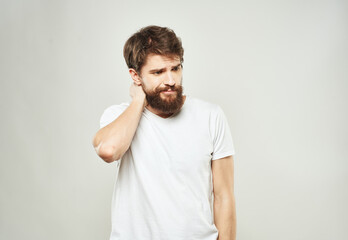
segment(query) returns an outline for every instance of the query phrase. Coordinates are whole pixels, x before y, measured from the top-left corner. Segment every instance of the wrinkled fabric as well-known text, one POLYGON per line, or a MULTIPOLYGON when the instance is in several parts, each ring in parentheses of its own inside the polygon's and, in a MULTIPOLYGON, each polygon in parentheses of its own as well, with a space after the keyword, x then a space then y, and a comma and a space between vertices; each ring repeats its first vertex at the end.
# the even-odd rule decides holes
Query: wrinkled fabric
MULTIPOLYGON (((112 231, 109 240, 216 240, 218 236, 218 231, 214 223, 213 210, 213 193, 211 161, 235 154, 233 142, 228 123, 223 111, 219 105, 195 98, 187 96, 184 104, 180 111, 168 118, 162 118, 145 108, 130 147, 120 160, 116 161, 117 169, 112 202, 112 231)), ((104 111, 100 120, 100 128, 106 126, 118 117, 129 106, 130 102, 110 106, 104 111)))

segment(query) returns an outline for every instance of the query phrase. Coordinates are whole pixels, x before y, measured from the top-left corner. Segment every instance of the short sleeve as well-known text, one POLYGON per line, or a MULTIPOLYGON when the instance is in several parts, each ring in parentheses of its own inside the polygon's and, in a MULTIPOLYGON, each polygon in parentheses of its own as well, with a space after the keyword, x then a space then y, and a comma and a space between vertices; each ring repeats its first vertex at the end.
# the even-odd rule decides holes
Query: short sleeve
POLYGON ((210 121, 211 132, 213 144, 212 160, 216 160, 222 158, 235 154, 234 145, 227 119, 223 111, 219 105, 216 105, 216 109, 213 110, 212 113, 210 121))
POLYGON ((123 103, 119 105, 112 105, 105 109, 100 119, 100 129, 106 126, 116 119, 116 118, 120 116, 127 107, 127 103, 123 103))

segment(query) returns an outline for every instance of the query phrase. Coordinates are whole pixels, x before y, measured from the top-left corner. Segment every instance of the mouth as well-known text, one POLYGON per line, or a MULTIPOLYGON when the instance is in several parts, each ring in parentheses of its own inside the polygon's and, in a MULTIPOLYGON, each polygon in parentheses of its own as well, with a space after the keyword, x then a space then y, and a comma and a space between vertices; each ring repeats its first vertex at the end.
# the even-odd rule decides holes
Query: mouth
POLYGON ((162 91, 162 93, 167 94, 173 94, 177 92, 173 90, 168 90, 166 91, 162 91))

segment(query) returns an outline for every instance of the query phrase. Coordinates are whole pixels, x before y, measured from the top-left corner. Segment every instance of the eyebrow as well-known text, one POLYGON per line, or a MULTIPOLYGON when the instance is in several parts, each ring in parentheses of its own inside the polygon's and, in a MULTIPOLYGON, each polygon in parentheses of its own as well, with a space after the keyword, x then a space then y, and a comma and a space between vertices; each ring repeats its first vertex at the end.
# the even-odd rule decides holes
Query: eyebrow
MULTIPOLYGON (((165 69, 166 68, 162 68, 160 69, 153 69, 149 70, 149 73, 154 73, 160 71, 164 71, 165 69)), ((182 66, 182 63, 179 63, 179 64, 173 67, 174 68, 181 66, 182 66)))

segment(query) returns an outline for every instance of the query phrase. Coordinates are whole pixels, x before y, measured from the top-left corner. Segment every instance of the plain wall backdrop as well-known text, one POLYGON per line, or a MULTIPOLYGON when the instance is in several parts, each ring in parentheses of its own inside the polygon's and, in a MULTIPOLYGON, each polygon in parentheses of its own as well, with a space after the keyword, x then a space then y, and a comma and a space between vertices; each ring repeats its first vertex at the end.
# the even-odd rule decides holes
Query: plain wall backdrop
POLYGON ((153 24, 172 28, 182 40, 185 51, 183 87, 185 94, 219 104, 227 116, 235 146, 235 190, 237 205, 237 240, 348 240, 348 176, 348 112, 348 46, 348 1, 331 0, 275 1, 172 1, 138 0, 122 1, 72 0, 59 1, 29 0, 1 0, 0 5, 0 92, 1 115, 0 218, 0 239, 9 240, 21 239, 44 240, 108 239, 110 232, 111 201, 116 165, 103 162, 96 154, 92 145, 92 138, 98 130, 100 117, 106 107, 130 100, 129 89, 131 82, 122 54, 123 45, 129 36, 142 27, 153 24))

